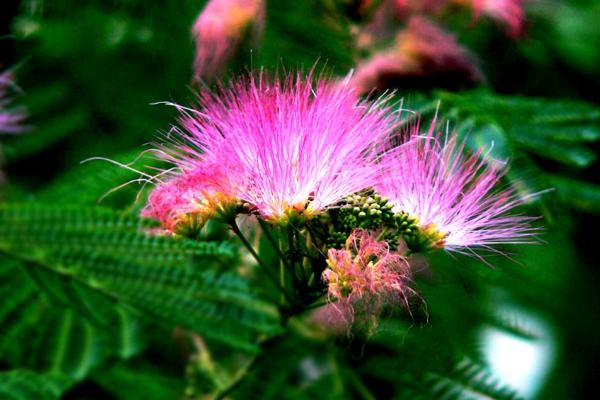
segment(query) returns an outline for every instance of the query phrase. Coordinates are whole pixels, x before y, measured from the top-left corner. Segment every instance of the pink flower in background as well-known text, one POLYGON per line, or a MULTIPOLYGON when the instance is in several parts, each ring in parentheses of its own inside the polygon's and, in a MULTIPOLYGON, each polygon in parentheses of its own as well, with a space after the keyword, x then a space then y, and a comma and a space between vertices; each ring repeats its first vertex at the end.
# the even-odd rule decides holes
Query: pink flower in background
POLYGON ((512 189, 495 189, 506 171, 505 167, 495 168, 485 163, 480 154, 464 155, 464 143, 459 143, 454 134, 444 135, 436 131, 433 123, 427 134, 420 135, 418 125, 412 129, 408 142, 389 152, 381 159, 385 167, 376 189, 379 194, 388 198, 396 212, 405 212, 417 219, 417 225, 422 234, 432 241, 431 245, 453 251, 459 251, 476 247, 488 248, 500 244, 535 243, 535 229, 529 225, 533 218, 507 214, 523 202, 512 189))
POLYGON ((9 97, 9 91, 14 85, 14 78, 11 72, 4 72, 0 74, 0 133, 8 133, 10 134, 22 132, 27 129, 23 127, 22 123, 25 117, 25 114, 23 110, 18 108, 8 108, 11 100, 9 97))
POLYGON ((516 37, 522 34, 525 20, 525 13, 523 7, 524 0, 452 0, 457 4, 469 7, 473 10, 474 16, 477 20, 482 15, 488 16, 506 27, 507 33, 514 37, 516 37))
POLYGON ((195 70, 195 79, 200 80, 204 79, 208 80, 213 79, 224 69, 238 48, 245 39, 250 39, 250 43, 256 43, 262 34, 265 22, 265 0, 209 0, 194 24, 192 31, 196 41, 195 70))
POLYGON ((181 120, 182 129, 174 139, 175 148, 163 148, 167 158, 185 173, 193 174, 205 168, 206 163, 218 166, 222 174, 232 182, 227 193, 247 204, 266 219, 285 222, 292 216, 311 217, 340 201, 344 197, 369 187, 378 174, 378 165, 373 162, 377 154, 378 144, 389 135, 397 123, 396 117, 382 103, 383 99, 374 103, 361 100, 345 81, 340 83, 321 78, 316 78, 310 74, 305 80, 299 75, 290 75, 284 79, 269 80, 262 75, 236 81, 216 94, 205 93, 200 97, 201 110, 181 109, 183 113, 181 120))
POLYGON ((374 54, 371 58, 359 64, 351 82, 360 93, 367 93, 373 90, 384 90, 399 79, 443 75, 447 77, 453 76, 468 82, 483 81, 483 76, 472 56, 456 40, 454 36, 424 17, 411 17, 405 29, 399 31, 391 48, 374 54))
POLYGON ((384 241, 377 241, 375 233, 362 230, 355 230, 348 238, 344 249, 329 249, 327 261, 328 268, 323 272, 323 278, 328 287, 329 296, 339 301, 354 303, 359 300, 364 299, 371 307, 379 308, 385 300, 400 300, 406 303, 407 295, 410 290, 407 285, 410 274, 410 268, 407 261, 399 254, 390 250, 388 244, 384 241))
MULTIPOLYGON (((433 17, 440 13, 445 7, 449 0, 383 0, 381 3, 377 2, 364 2, 359 9, 359 13, 363 10, 373 10, 372 16, 366 24, 360 31, 357 38, 357 46, 360 48, 366 48, 378 43, 392 39, 401 23, 405 22, 414 16, 425 15, 433 17)), ((363 15, 368 13, 362 11, 363 15)))

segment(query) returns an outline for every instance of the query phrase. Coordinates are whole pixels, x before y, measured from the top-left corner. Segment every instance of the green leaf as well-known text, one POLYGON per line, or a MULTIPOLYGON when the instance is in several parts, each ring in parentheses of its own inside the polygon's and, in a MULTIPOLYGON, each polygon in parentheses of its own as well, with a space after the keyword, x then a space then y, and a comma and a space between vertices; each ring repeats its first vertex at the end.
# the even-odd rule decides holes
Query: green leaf
POLYGON ((583 168, 592 164, 596 159, 596 155, 594 151, 586 147, 570 144, 556 142, 543 137, 537 137, 529 135, 515 135, 514 138, 517 144, 523 148, 532 152, 542 157, 549 158, 574 167, 583 168))
MULTIPOLYGON (((77 307, 65 308, 48 301, 47 297, 39 290, 18 261, 0 257, 0 294, 6 299, 0 306, 0 329, 3 333, 0 337, 0 360, 14 366, 26 366, 37 370, 59 373, 74 382, 84 379, 95 368, 111 357, 127 358, 141 351, 148 341, 140 321, 116 305, 112 307, 110 325, 98 325, 79 313, 77 307), (23 343, 19 347, 14 344, 23 343)), ((86 299, 94 307, 105 307, 102 303, 86 299)))
POLYGON ((568 143, 575 143, 594 142, 600 139, 600 128, 593 125, 542 125, 531 124, 529 125, 512 127, 511 134, 516 137, 535 137, 550 140, 568 143))
MULTIPOLYGON (((227 392, 220 394, 221 398, 273 400, 330 399, 346 399, 353 398, 347 390, 348 382, 344 382, 344 378, 338 360, 335 355, 336 347, 328 342, 313 342, 294 335, 287 335, 271 342, 252 367, 251 372, 227 392)), ((351 379, 358 380, 354 375, 351 379)))
POLYGON ((590 183, 556 175, 549 175, 548 178, 552 187, 554 187, 559 197, 563 199, 565 203, 569 204, 574 208, 585 212, 600 213, 600 185, 590 183))
POLYGON ((149 400, 176 399, 181 398, 184 388, 184 381, 183 379, 163 369, 156 368, 149 364, 137 362, 133 363, 126 363, 122 362, 114 365, 98 374, 95 381, 112 394, 116 399, 123 400, 138 398, 149 400))
POLYGON ((567 100, 554 100, 498 95, 481 91, 475 91, 458 94, 443 92, 435 92, 442 100, 442 105, 451 118, 466 119, 478 124, 492 124, 503 129, 508 138, 512 139, 519 148, 568 165, 581 168, 589 166, 596 158, 594 151, 584 146, 585 143, 597 141, 600 137, 600 108, 586 103, 567 100))
POLYGON ((58 399, 67 380, 59 374, 48 373, 46 374, 38 374, 28 370, 22 369, 17 369, 5 372, 0 372, 0 398, 7 400, 45 400, 58 399))
POLYGON ((426 383, 431 395, 433 399, 444 399, 453 400, 485 398, 497 400, 516 400, 520 398, 516 391, 503 384, 488 371, 486 367, 477 364, 467 359, 464 359, 456 365, 454 369, 443 374, 435 373, 430 373, 426 378, 426 383))
MULTIPOLYGON (((235 254, 233 247, 226 243, 192 241, 187 239, 147 234, 141 229, 148 223, 131 216, 121 216, 109 210, 98 208, 82 208, 34 205, 1 205, 0 210, 0 249, 22 259, 33 263, 77 284, 82 285, 114 301, 148 315, 189 328, 209 338, 247 350, 257 350, 257 338, 261 335, 279 332, 279 319, 275 307, 259 299, 243 278, 232 272, 225 271, 223 262, 231 261, 235 254)), ((69 294, 62 297, 68 301, 69 294)))
POLYGON ((329 68, 342 74, 346 74, 353 65, 350 27, 347 21, 334 12, 327 9, 327 5, 320 1, 310 0, 301 2, 287 2, 275 1, 267 2, 267 8, 268 22, 265 28, 265 33, 261 49, 254 63, 271 68, 275 68, 284 65, 288 67, 309 69, 320 59, 329 68))

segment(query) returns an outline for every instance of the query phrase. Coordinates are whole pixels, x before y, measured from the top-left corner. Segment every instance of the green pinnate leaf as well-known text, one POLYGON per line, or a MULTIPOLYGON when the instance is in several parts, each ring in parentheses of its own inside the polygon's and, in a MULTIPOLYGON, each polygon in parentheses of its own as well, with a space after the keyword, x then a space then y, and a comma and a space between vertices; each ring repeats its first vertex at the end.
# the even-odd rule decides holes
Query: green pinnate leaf
POLYGON ((59 207, 35 205, 2 205, 0 209, 0 249, 51 272, 56 278, 50 285, 53 289, 60 287, 59 281, 65 283, 69 290, 61 289, 62 300, 73 305, 85 315, 87 311, 93 312, 93 304, 89 304, 86 290, 91 290, 109 300, 151 316, 189 328, 209 338, 248 350, 256 350, 259 336, 279 332, 279 320, 275 307, 257 297, 244 278, 226 270, 224 263, 235 258, 235 248, 226 243, 192 241, 187 239, 146 233, 149 223, 132 216, 123 216, 109 210, 98 208, 59 207))

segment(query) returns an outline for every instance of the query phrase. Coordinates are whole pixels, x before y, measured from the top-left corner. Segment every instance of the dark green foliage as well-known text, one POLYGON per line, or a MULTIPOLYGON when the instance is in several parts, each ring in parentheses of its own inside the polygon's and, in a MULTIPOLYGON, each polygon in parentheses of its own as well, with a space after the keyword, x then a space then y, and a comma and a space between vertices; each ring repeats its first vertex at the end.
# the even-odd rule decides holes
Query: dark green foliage
POLYGON ((116 399, 123 400, 128 400, 134 398, 142 398, 150 400, 175 399, 180 398, 183 391, 183 379, 172 372, 155 368, 151 365, 138 362, 130 363, 118 363, 110 367, 96 379, 97 383, 112 394, 116 399))
MULTIPOLYGON (((3 334, 0 340, 0 360, 16 367, 23 366, 62 375, 64 390, 74 382, 86 378, 91 370, 112 357, 128 358, 143 349, 147 341, 142 333, 143 325, 139 320, 123 310, 114 306, 110 309, 114 315, 109 325, 102 325, 92 320, 85 313, 79 313, 77 308, 65 308, 66 304, 59 304, 43 295, 20 264, 2 258, 2 282, 0 289, 8 301, 3 302, 0 314, 0 328, 3 334), (28 343, 27 347, 15 346, 19 343, 28 343)), ((74 303, 78 304, 82 302, 83 297, 70 297, 74 303)), ((85 301, 92 302, 89 296, 85 301)), ((50 281, 43 284, 48 287, 50 281)))
MULTIPOLYGON (((150 153, 139 155, 175 122, 176 109, 151 103, 170 100, 188 106, 196 97, 191 87, 193 48, 190 27, 206 0, 159 2, 136 0, 22 0, 0 24, 0 69, 15 66, 19 86, 24 90, 15 100, 28 108, 29 134, 1 138, 0 164, 8 180, 0 185, 0 399, 168 399, 221 397, 235 399, 517 399, 516 390, 493 373, 482 333, 489 328, 531 344, 547 339, 555 347, 538 399, 578 399, 590 386, 594 390, 598 348, 597 305, 597 237, 600 194, 597 157, 600 139, 600 109, 597 103, 600 36, 597 21, 598 1, 529 2, 529 33, 518 40, 508 40, 492 21, 482 16, 475 25, 468 10, 447 22, 462 43, 478 56, 489 81, 477 90, 452 92, 414 82, 423 92, 410 92, 410 81, 395 94, 426 119, 436 113, 467 139, 467 146, 491 160, 509 160, 507 179, 523 195, 553 188, 522 212, 543 216, 540 246, 500 248, 507 256, 483 253, 483 259, 437 253, 425 260, 416 256, 411 307, 388 306, 370 336, 360 329, 324 329, 306 312, 281 323, 276 286, 255 268, 246 253, 240 254, 225 224, 208 223, 198 241, 151 233, 157 224, 137 217, 150 184, 136 170, 153 176, 165 167, 150 153), (106 157, 133 169, 98 160, 80 163, 92 157, 106 157), (547 331, 532 324, 532 315, 546 323, 547 331)), ((223 72, 226 80, 251 67, 285 71, 316 66, 342 77, 355 67, 355 26, 344 14, 351 0, 268 1, 265 35, 259 47, 242 50, 240 63, 223 72)), ((344 228, 334 232, 315 232, 341 248, 351 228, 390 221, 360 217, 360 210, 334 211, 344 228)), ((277 271, 281 259, 264 236, 248 235, 269 267, 277 271)), ((290 239, 275 228, 271 233, 278 243, 290 239)), ((393 223, 407 227, 411 221, 401 218, 393 223)), ((398 237, 385 237, 393 245, 398 237)))
POLYGON ((92 290, 111 300, 138 310, 147 315, 156 316, 171 322, 183 325, 214 339, 247 349, 254 349, 253 339, 257 333, 274 333, 278 325, 274 309, 254 297, 245 280, 227 271, 223 262, 234 255, 232 247, 223 243, 189 241, 185 239, 151 235, 140 230, 144 223, 133 217, 120 217, 110 210, 90 208, 86 209, 26 205, 22 206, 0 206, 0 248, 36 265, 30 269, 43 268, 55 274, 50 281, 45 275, 34 273, 45 286, 61 292, 54 296, 71 303, 74 297, 76 307, 96 314, 96 305, 86 304, 94 299, 80 294, 92 290), (64 284, 69 290, 61 290, 64 284))
POLYGON ((8 400, 27 400, 31 399, 42 400, 49 400, 58 398, 65 380, 60 375, 51 373, 43 374, 39 374, 26 370, 14 370, 9 372, 0 372, 0 398, 8 400))

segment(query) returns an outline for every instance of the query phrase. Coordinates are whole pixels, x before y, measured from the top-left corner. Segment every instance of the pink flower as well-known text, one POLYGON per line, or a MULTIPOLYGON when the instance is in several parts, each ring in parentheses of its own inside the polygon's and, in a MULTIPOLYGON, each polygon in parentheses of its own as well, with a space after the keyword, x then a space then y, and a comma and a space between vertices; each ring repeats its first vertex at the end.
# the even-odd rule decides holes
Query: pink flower
POLYGON ((146 205, 142 212, 142 216, 159 220, 167 230, 177 233, 195 233, 203 226, 208 219, 217 217, 221 214, 227 214, 228 208, 236 206, 236 201, 231 195, 231 183, 221 168, 217 165, 206 163, 199 163, 196 169, 189 171, 185 171, 170 177, 158 184, 150 194, 146 205))
POLYGON ((219 174, 227 177, 227 187, 218 189, 248 205, 266 219, 284 223, 295 217, 310 218, 349 195, 371 186, 378 173, 379 166, 373 161, 377 155, 378 144, 389 135, 396 124, 396 119, 380 101, 372 103, 359 99, 356 93, 348 87, 347 82, 338 83, 320 78, 315 84, 311 73, 305 81, 298 75, 271 81, 261 74, 256 78, 241 79, 213 95, 205 93, 200 97, 201 110, 182 109, 183 115, 180 122, 183 128, 173 140, 175 147, 163 147, 168 159, 185 175, 202 171, 208 163, 220 170, 219 174))
POLYGON ((359 64, 351 82, 360 93, 368 93, 373 90, 383 90, 402 79, 424 77, 442 77, 446 80, 451 77, 468 82, 483 81, 483 76, 473 58, 466 49, 459 45, 454 37, 431 21, 423 17, 411 17, 405 29, 399 31, 391 48, 374 54, 373 57, 359 64))
POLYGON ((227 64, 245 38, 249 38, 252 43, 257 42, 263 31, 265 20, 265 0, 209 0, 194 24, 192 31, 196 41, 195 76, 196 80, 215 78, 227 64))
POLYGON ((25 117, 25 112, 21 109, 11 109, 6 107, 10 104, 9 89, 14 86, 13 80, 13 76, 11 72, 4 72, 0 74, 0 133, 20 133, 27 129, 21 125, 25 117))
POLYGON ((529 225, 533 218, 508 213, 523 202, 511 188, 495 189, 506 171, 506 166, 492 167, 484 161, 480 154, 464 155, 464 142, 459 143, 454 134, 443 135, 435 131, 435 121, 428 132, 421 136, 417 125, 410 132, 408 142, 389 152, 381 159, 385 166, 379 182, 374 189, 381 195, 387 197, 394 211, 406 213, 416 219, 421 240, 427 240, 429 246, 444 248, 450 251, 461 251, 475 247, 489 248, 499 244, 535 243, 535 229, 529 225))
POLYGON ((410 268, 407 261, 400 254, 390 251, 388 245, 385 241, 377 241, 375 233, 362 230, 356 230, 348 237, 344 250, 329 249, 327 261, 328 268, 323 272, 323 280, 327 283, 329 296, 343 302, 354 304, 361 299, 375 309, 379 309, 384 301, 395 300, 406 301, 409 290, 407 285, 410 274, 410 268))
POLYGON ((476 19, 482 15, 486 15, 494 19, 505 26, 507 31, 511 36, 516 37, 522 34, 525 18, 523 7, 524 0, 452 0, 456 3, 472 8, 474 15, 476 19))
POLYGON ((392 39, 394 34, 397 30, 399 24, 405 22, 412 16, 425 15, 433 17, 438 15, 446 7, 449 0, 384 0, 380 2, 366 1, 359 5, 358 11, 359 15, 368 15, 369 11, 373 14, 367 24, 361 30, 357 38, 357 46, 360 48, 366 48, 371 46, 375 43, 380 43, 392 39))

